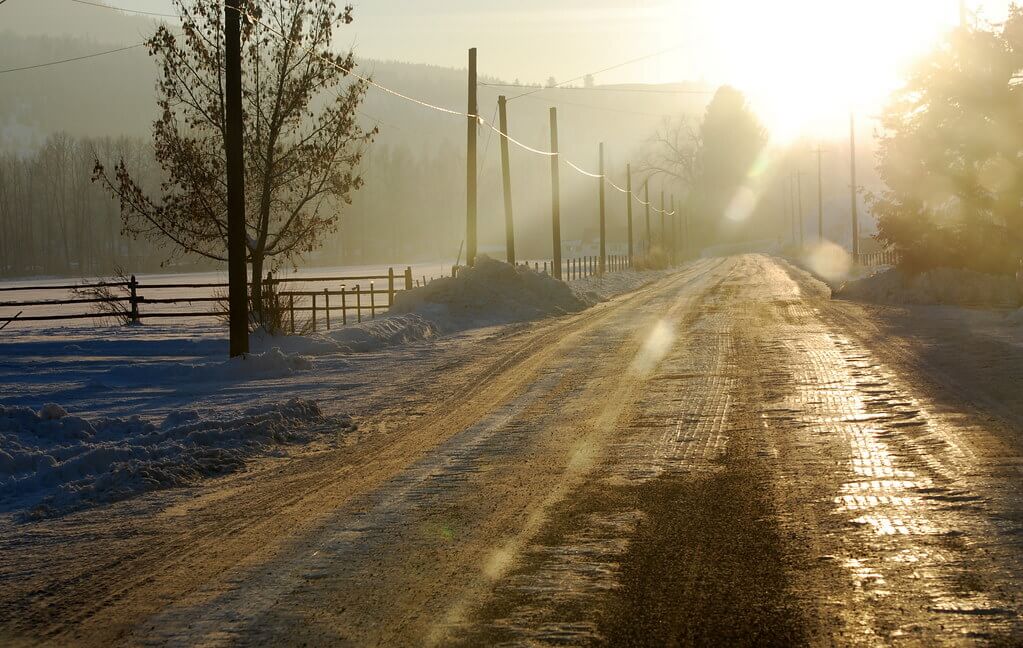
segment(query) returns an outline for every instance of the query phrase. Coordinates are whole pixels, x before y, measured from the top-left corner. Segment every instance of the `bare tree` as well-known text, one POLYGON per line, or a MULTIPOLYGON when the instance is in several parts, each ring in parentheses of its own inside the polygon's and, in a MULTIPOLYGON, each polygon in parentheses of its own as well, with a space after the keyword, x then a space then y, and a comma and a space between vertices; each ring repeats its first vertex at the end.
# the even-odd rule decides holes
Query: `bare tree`
MULTIPOLYGON (((364 132, 356 122, 356 109, 364 97, 367 82, 349 77, 355 63, 352 51, 340 56, 329 51, 336 24, 352 23, 352 5, 339 10, 333 0, 248 0, 243 35, 243 98, 245 110, 245 157, 247 248, 252 275, 252 301, 257 316, 261 309, 261 278, 266 263, 283 264, 315 249, 338 225, 340 208, 363 183, 357 169, 363 150, 377 130, 364 132)), ((173 0, 182 21, 180 37, 164 25, 148 41, 150 53, 159 63, 158 104, 162 114, 153 126, 156 157, 166 176, 157 198, 142 189, 123 159, 116 165, 111 177, 98 159, 94 175, 118 197, 126 231, 133 235, 173 241, 176 254, 193 253, 215 260, 226 261, 227 237, 225 154, 225 96, 222 3, 205 0, 173 0)))
POLYGON ((677 119, 665 118, 647 144, 643 160, 638 169, 639 173, 647 178, 661 176, 668 181, 691 185, 697 174, 697 164, 700 141, 698 132, 693 126, 690 120, 684 116, 677 119))

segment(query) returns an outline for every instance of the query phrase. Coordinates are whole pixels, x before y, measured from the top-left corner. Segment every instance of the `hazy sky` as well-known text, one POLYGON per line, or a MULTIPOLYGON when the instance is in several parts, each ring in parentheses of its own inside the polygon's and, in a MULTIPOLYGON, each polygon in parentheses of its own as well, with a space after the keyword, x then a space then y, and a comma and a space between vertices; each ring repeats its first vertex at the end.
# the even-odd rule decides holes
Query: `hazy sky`
MULTIPOLYGON (((664 82, 695 79, 734 84, 748 93, 777 135, 791 136, 802 130, 831 130, 835 124, 844 123, 850 107, 865 114, 876 111, 884 96, 897 85, 901 69, 958 21, 958 0, 621 0, 434 0, 375 0, 356 3, 356 22, 342 31, 340 45, 354 45, 361 56, 464 67, 467 47, 478 46, 480 72, 511 80, 542 81, 551 76, 562 80, 672 47, 668 53, 597 76, 597 82, 664 82)), ((969 0, 968 5, 990 21, 1002 17, 1009 0, 969 0)), ((170 0, 108 0, 111 5, 168 12, 170 0)))

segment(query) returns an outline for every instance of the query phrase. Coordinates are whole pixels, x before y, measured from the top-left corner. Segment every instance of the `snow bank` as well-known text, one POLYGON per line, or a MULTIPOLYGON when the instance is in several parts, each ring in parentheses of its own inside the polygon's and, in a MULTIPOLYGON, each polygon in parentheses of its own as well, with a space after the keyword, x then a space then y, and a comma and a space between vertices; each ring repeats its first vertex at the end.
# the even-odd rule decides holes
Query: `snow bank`
POLYGON ((494 260, 486 256, 480 256, 474 267, 461 269, 457 277, 437 279, 426 286, 397 294, 391 312, 397 314, 417 314, 445 328, 458 328, 469 323, 475 324, 523 321, 548 316, 581 311, 596 301, 577 294, 565 283, 525 266, 517 266, 494 260))
POLYGON ((605 301, 617 295, 636 290, 652 282, 675 273, 678 269, 668 269, 664 270, 644 271, 625 270, 606 274, 602 276, 595 275, 573 281, 569 284, 573 291, 588 302, 605 301))
POLYGON ((481 255, 475 267, 462 269, 456 278, 436 279, 425 286, 396 293, 394 305, 386 316, 313 334, 276 336, 258 330, 250 340, 253 350, 280 348, 284 353, 306 356, 318 356, 376 351, 385 348, 429 340, 445 332, 453 332, 476 326, 522 321, 575 312, 619 294, 631 291, 669 275, 676 270, 638 272, 629 270, 585 278, 566 283, 525 266, 515 266, 481 255))
POLYGON ((198 484, 202 479, 239 470, 250 457, 280 452, 285 446, 308 442, 324 434, 350 431, 355 427, 348 416, 325 416, 314 402, 295 399, 283 404, 264 404, 231 416, 204 419, 197 411, 181 410, 170 413, 159 426, 140 417, 87 419, 70 415, 59 405, 48 404, 37 412, 26 407, 0 407, 0 509, 20 510, 27 519, 62 513, 91 505, 122 500, 147 491, 198 484))
POLYGON ((289 353, 300 356, 308 356, 375 351, 384 348, 431 339, 439 334, 439 329, 434 323, 417 314, 406 314, 388 316, 349 325, 329 331, 298 336, 276 336, 259 330, 249 341, 253 349, 269 348, 284 349, 289 353))
POLYGON ((897 269, 892 269, 861 279, 846 283, 836 291, 836 297, 852 300, 896 304, 932 304, 977 307, 1012 308, 1020 306, 1021 292, 1019 284, 1013 277, 990 275, 968 270, 945 268, 939 268, 915 275, 909 275, 897 269))
POLYGON ((98 382, 105 383, 138 384, 232 382, 257 379, 283 378, 312 368, 312 362, 309 358, 293 353, 284 353, 278 346, 262 353, 250 353, 223 361, 196 364, 182 363, 168 363, 124 366, 111 369, 104 373, 98 382))

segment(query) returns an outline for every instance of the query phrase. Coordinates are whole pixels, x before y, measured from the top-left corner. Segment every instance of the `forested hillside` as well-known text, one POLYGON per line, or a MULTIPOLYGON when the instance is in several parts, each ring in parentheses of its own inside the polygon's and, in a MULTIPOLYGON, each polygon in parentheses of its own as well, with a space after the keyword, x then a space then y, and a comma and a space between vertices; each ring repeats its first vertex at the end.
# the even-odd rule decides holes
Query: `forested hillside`
MULTIPOLYGON (((144 47, 69 63, 0 75, 0 236, 4 238, 0 274, 105 273, 117 265, 130 269, 152 269, 167 257, 156 245, 107 236, 121 230, 115 203, 89 182, 95 156, 110 165, 124 153, 153 185, 160 181, 148 151, 149 126, 155 116, 155 68, 144 47)), ((321 264, 454 260, 463 237, 465 192, 465 120, 428 110, 378 90, 371 89, 359 114, 364 126, 380 129, 362 164, 366 183, 349 206, 342 206, 340 231, 306 261, 321 264)), ((708 96, 673 91, 699 86, 657 86, 658 92, 637 92, 598 85, 594 88, 550 89, 509 102, 510 132, 533 147, 549 147, 548 108, 558 105, 561 151, 582 167, 596 170, 598 142, 606 141, 608 171, 622 182, 626 160, 638 161, 644 143, 664 119, 702 112, 708 96)), ((0 30, 0 70, 100 52, 139 43, 154 29, 154 21, 67 3, 13 3, 0 30)), ((513 148, 512 167, 520 253, 535 257, 549 254, 549 161, 544 158, 513 148)), ((465 70, 391 61, 360 60, 359 72, 395 89, 440 106, 465 109, 465 70)), ((498 143, 487 128, 480 131, 480 248, 503 250, 503 220, 498 143)), ((564 239, 580 239, 591 224, 597 201, 596 185, 587 178, 572 173, 562 177, 564 239)), ((480 112, 489 119, 495 116, 497 96, 522 94, 527 88, 499 87, 502 81, 482 75, 479 91, 480 112)), ((609 197, 609 223, 624 219, 624 202, 609 197)), ((486 44, 480 44, 480 72, 486 72, 486 44)))

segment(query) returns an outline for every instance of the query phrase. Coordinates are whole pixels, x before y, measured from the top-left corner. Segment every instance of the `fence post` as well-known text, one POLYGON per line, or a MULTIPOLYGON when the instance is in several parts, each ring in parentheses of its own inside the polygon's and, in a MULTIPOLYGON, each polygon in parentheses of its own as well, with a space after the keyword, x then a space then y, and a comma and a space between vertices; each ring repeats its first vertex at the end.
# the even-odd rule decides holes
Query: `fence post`
MULTIPOLYGON (((278 293, 273 283, 272 273, 268 271, 265 286, 268 296, 272 297, 273 303, 274 314, 273 316, 275 321, 273 323, 274 328, 280 327, 283 328, 283 319, 281 313, 280 301, 278 293)), ((266 326, 265 321, 262 325, 266 326)))
POLYGON ((404 273, 405 281, 405 290, 411 290, 413 286, 412 285, 412 271, 410 266, 407 266, 404 273))
POLYGON ((346 288, 343 283, 341 286, 341 299, 342 321, 343 326, 347 325, 347 317, 346 294, 346 288))
POLYGON ((290 327, 292 335, 295 333, 295 321, 294 300, 294 296, 289 294, 290 327))
POLYGON ((312 312, 311 310, 312 317, 311 321, 312 325, 312 332, 316 332, 317 326, 317 296, 314 292, 312 295, 312 312))
POLYGON ((361 324, 361 287, 358 283, 355 288, 356 298, 357 322, 361 324))
POLYGON ((374 282, 370 280, 370 299, 371 319, 375 319, 375 295, 374 282))
POLYGON ((329 292, 328 288, 324 288, 325 311, 326 329, 328 332, 331 328, 330 315, 330 307, 329 292))
POLYGON ((138 297, 137 293, 138 283, 135 275, 131 275, 129 284, 130 296, 130 320, 132 324, 139 324, 139 319, 138 297))
POLYGON ((394 274, 393 267, 389 267, 388 272, 388 309, 393 305, 394 291, 394 274))
POLYGON ((544 261, 543 268, 543 270, 544 274, 548 274, 548 265, 547 261, 544 261))

